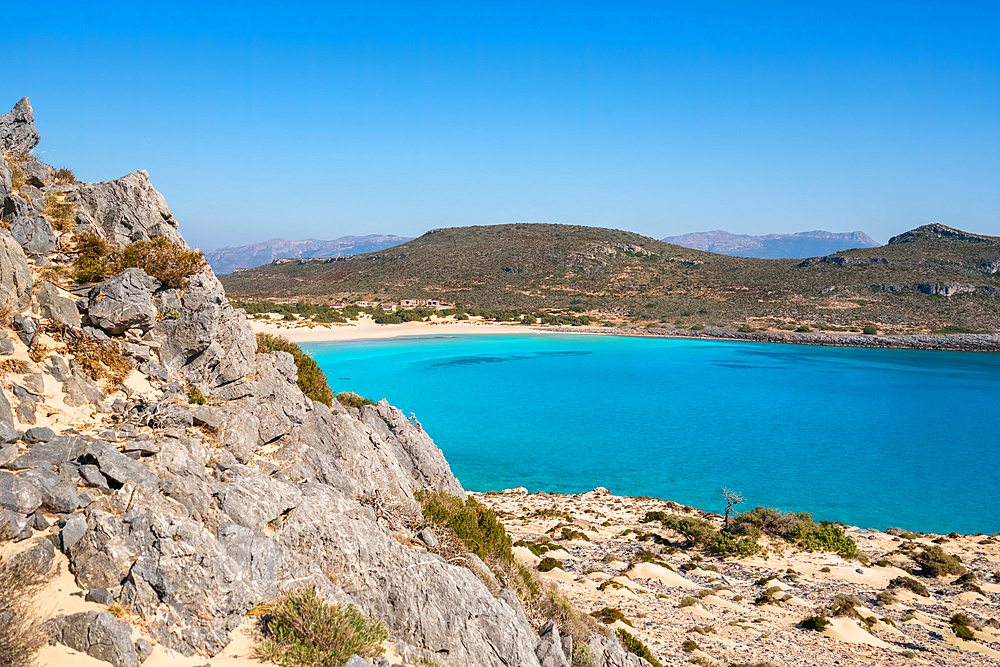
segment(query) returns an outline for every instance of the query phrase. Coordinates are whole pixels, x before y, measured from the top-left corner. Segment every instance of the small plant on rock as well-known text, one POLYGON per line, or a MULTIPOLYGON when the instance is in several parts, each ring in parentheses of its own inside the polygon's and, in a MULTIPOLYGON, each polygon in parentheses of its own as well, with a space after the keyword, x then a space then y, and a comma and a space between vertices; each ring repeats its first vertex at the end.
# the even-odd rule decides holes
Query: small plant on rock
POLYGON ((299 387, 308 398, 330 406, 334 397, 332 391, 329 387, 325 374, 312 357, 308 355, 297 345, 282 337, 264 333, 256 333, 257 354, 279 351, 286 352, 292 355, 296 366, 298 378, 297 383, 299 387))
POLYGON ((338 402, 345 407, 360 408, 366 405, 376 405, 375 401, 369 399, 359 395, 354 392, 342 392, 336 395, 338 402))
POLYGON ((659 662, 645 644, 626 631, 620 628, 615 632, 618 638, 625 650, 638 656, 646 660, 654 667, 662 667, 661 663, 659 662))
POLYGON ((833 623, 827 618, 820 616, 811 616, 798 623, 800 628, 821 632, 833 623))
POLYGON ((265 617, 265 638, 256 651, 258 658, 272 661, 284 667, 325 667, 329 665, 343 665, 354 653, 368 660, 377 655, 388 635, 381 621, 365 615, 352 605, 329 605, 317 592, 314 587, 286 592, 274 605, 272 613, 265 617))

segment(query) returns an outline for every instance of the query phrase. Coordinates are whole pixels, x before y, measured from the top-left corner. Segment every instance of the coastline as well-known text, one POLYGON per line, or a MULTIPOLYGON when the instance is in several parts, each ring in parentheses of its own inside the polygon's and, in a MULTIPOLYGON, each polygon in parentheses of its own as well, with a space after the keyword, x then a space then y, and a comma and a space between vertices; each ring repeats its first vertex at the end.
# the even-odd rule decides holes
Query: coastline
POLYGON ((248 320, 254 332, 280 335, 295 343, 317 343, 388 339, 408 336, 447 335, 554 334, 605 335, 658 338, 697 339, 863 348, 990 352, 1000 352, 1000 334, 880 334, 760 331, 756 332, 741 332, 729 329, 707 329, 699 331, 669 327, 653 329, 578 327, 569 326, 549 327, 491 323, 473 320, 465 321, 408 322, 401 324, 377 325, 369 318, 363 318, 356 323, 328 325, 298 322, 248 320))

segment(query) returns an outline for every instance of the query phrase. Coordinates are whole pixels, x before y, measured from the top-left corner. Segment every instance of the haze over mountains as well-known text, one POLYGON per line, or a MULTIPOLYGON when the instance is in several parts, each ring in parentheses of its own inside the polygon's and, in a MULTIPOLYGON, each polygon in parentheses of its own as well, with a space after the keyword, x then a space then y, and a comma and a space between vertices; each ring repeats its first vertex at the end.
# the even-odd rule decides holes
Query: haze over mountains
POLYGON ((662 241, 689 248, 738 257, 771 259, 794 258, 803 258, 824 255, 854 248, 877 247, 878 243, 862 231, 835 233, 820 230, 785 234, 773 234, 758 236, 735 234, 721 230, 693 233, 663 238, 662 241))
POLYGON ((276 238, 263 242, 237 247, 229 246, 203 252, 216 275, 228 274, 239 268, 253 268, 269 263, 277 258, 328 257, 342 256, 372 252, 404 243, 413 238, 390 235, 380 235, 375 234, 364 236, 348 236, 328 241, 315 239, 295 240, 276 238))

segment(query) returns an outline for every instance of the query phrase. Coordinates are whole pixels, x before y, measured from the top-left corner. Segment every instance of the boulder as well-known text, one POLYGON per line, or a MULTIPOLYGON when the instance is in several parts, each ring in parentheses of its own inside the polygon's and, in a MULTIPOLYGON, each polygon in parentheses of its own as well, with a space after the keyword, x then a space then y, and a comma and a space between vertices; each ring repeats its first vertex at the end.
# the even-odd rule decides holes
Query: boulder
POLYGON ((42 496, 40 491, 33 485, 7 471, 0 471, 0 506, 11 511, 21 515, 28 515, 35 511, 42 503, 42 496))
POLYGON ((218 540, 225 548, 228 555, 238 565, 239 569, 255 588, 257 596, 263 599, 271 599, 277 594, 277 575, 282 561, 281 552, 273 541, 261 533, 237 524, 227 523, 219 526, 216 536, 218 540))
POLYGON ((0 309, 4 309, 8 312, 21 312, 30 304, 33 284, 32 274, 22 247, 7 230, 0 230, 0 309))
POLYGON ((48 442, 55 439, 56 435, 52 429, 48 427, 33 427, 24 432, 24 441, 29 444, 43 442, 48 442))
POLYGON ((151 296, 160 285, 159 281, 147 275, 142 269, 130 268, 117 275, 95 286, 90 292, 88 314, 89 320, 108 333, 120 334, 131 328, 148 329, 155 324, 156 314, 152 306, 151 296))
POLYGON ((81 329, 81 316, 75 301, 62 295, 58 287, 44 280, 37 290, 35 297, 39 315, 43 318, 51 320, 75 329, 81 329))
POLYGON ((36 160, 29 159, 22 162, 19 166, 28 185, 37 188, 44 188, 49 177, 49 167, 36 160))
POLYGON ((539 640, 535 651, 541 667, 571 667, 571 655, 569 659, 564 653, 559 631, 554 622, 549 619, 539 631, 539 640))
POLYGON ((99 660, 106 661, 117 667, 138 667, 139 662, 131 637, 131 626, 114 618, 110 613, 89 611, 56 618, 56 630, 54 636, 56 641, 99 660))
POLYGON ((77 494, 75 486, 71 484, 62 477, 51 470, 39 467, 20 473, 22 479, 35 486, 41 494, 42 501, 41 508, 51 513, 63 514, 75 511, 80 505, 80 500, 77 494))
POLYGON ((21 154, 28 152, 37 145, 40 140, 40 136, 33 123, 33 111, 29 99, 25 96, 15 105, 11 111, 0 117, 0 153, 21 154))
POLYGON ((271 478, 243 466, 236 466, 226 472, 217 492, 223 509, 232 519, 236 523, 256 531, 263 530, 269 523, 295 507, 302 501, 302 494, 295 486, 271 478))
POLYGON ((56 246, 56 238, 51 225, 44 217, 37 215, 30 215, 26 216, 18 216, 11 221, 8 231, 21 246, 25 252, 35 254, 44 254, 52 252, 56 246))
POLYGON ((159 485, 160 479, 150 471, 147 467, 123 454, 115 446, 100 440, 95 440, 87 445, 86 455, 96 461, 101 473, 117 488, 129 483, 136 485, 159 485))
POLYGON ((66 197, 77 204, 77 222, 100 230, 110 243, 120 248, 137 241, 147 241, 160 236, 186 249, 187 245, 177 230, 177 222, 169 210, 163 196, 151 186, 147 171, 137 171, 113 181, 82 185, 75 194, 66 197))
POLYGON ((7 199, 13 194, 12 176, 13 174, 9 164, 0 155, 0 208, 2 208, 7 199))
MULTIPOLYGON (((3 390, 0 388, 0 421, 6 423, 13 430, 14 416, 10 404, 3 390)), ((9 429, 4 429, 5 434, 9 429)))
POLYGON ((68 518, 60 533, 61 543, 63 551, 67 552, 84 537, 88 529, 87 519, 82 514, 74 514, 68 518))

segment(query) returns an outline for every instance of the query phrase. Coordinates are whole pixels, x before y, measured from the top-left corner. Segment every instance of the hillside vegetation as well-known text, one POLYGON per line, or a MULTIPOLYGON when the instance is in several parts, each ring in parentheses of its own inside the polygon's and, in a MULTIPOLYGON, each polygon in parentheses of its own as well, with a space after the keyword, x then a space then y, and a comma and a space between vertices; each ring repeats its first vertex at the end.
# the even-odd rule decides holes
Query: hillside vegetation
POLYGON ((827 329, 860 328, 874 322, 881 331, 996 331, 1000 301, 1000 239, 957 231, 935 223, 892 238, 886 246, 849 250, 810 260, 771 260, 731 257, 685 248, 625 231, 553 224, 512 224, 433 230, 405 244, 387 250, 342 258, 281 260, 223 278, 228 294, 241 299, 294 298, 324 300, 428 298, 480 307, 528 311, 564 309, 612 321, 665 322, 681 325, 780 327, 798 323, 827 329))

